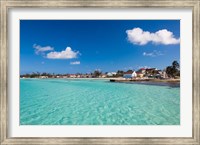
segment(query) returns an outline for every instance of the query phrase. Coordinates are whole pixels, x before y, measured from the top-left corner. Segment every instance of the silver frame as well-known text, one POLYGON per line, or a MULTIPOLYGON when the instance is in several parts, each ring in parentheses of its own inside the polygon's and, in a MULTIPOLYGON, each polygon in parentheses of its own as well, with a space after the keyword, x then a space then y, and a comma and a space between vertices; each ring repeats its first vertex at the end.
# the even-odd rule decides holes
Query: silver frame
POLYGON ((200 72, 200 26, 199 28, 200 20, 200 0, 176 0, 178 1, 166 0, 161 1, 159 0, 115 0, 111 1, 107 0, 98 0, 96 1, 88 0, 36 0, 0 0, 0 41, 0 108, 0 145, 17 144, 21 144, 25 145, 32 144, 84 144, 90 145, 91 144, 132 144, 134 145, 139 144, 151 145, 156 144, 163 144, 170 145, 168 144, 191 145, 200 145, 200 90, 200 72), (172 9, 181 8, 191 8, 193 12, 193 21, 192 19, 193 28, 192 33, 193 31, 193 65, 192 63, 193 70, 192 75, 193 81, 192 85, 193 91, 192 97, 193 101, 192 109, 193 113, 193 118, 192 137, 156 137, 152 138, 148 137, 117 137, 113 138, 109 137, 73 137, 68 138, 66 137, 43 137, 31 137, 9 138, 8 135, 8 95, 7 97, 9 84, 8 83, 8 36, 8 10, 11 8, 20 8, 65 8, 74 7, 113 8, 174 8, 172 9))

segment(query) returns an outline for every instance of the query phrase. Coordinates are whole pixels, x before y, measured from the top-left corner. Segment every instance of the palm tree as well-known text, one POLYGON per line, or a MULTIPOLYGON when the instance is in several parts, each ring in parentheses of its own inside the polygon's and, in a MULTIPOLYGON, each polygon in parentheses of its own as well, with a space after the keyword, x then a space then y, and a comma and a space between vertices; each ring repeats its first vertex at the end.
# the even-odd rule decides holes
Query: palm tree
POLYGON ((180 66, 178 62, 177 61, 173 61, 172 65, 174 69, 179 69, 180 66))
POLYGON ((95 70, 93 74, 95 76, 93 77, 98 77, 102 74, 99 70, 95 70))
POLYGON ((177 61, 173 61, 172 64, 172 66, 168 66, 166 69, 166 72, 169 77, 171 77, 175 78, 176 76, 180 76, 180 66, 178 62, 177 61))

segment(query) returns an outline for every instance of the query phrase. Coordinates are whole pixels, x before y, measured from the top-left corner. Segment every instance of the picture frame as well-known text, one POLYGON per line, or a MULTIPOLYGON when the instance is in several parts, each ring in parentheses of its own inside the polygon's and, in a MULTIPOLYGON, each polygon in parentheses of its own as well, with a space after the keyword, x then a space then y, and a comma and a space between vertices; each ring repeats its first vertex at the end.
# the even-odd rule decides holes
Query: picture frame
POLYGON ((199 99, 200 93, 200 72, 200 26, 199 28, 200 20, 200 0, 180 0, 176 1, 164 0, 165 1, 149 0, 142 1, 136 0, 118 0, 110 1, 106 0, 90 1, 78 0, 74 1, 66 0, 54 0, 46 1, 40 0, 36 1, 26 0, 28 1, 20 0, 1 0, 1 9, 0 31, 1 35, 0 40, 0 63, 1 61, 0 68, 0 85, 1 107, 0 111, 1 119, 0 121, 1 125, 0 142, 2 145, 15 144, 22 144, 26 145, 31 144, 124 144, 178 144, 186 144, 191 145, 200 144, 200 97, 199 99), (8 49, 9 45, 8 40, 8 17, 9 9, 16 8, 86 8, 84 7, 97 8, 170 8, 174 9, 181 8, 191 8, 192 10, 193 20, 192 25, 193 23, 193 41, 192 39, 193 47, 193 62, 192 66, 193 70, 192 75, 193 80, 192 81, 192 100, 192 112, 193 116, 192 121, 192 137, 27 137, 18 137, 10 138, 8 135, 8 128, 9 130, 8 121, 8 90, 9 86, 8 77, 8 49))

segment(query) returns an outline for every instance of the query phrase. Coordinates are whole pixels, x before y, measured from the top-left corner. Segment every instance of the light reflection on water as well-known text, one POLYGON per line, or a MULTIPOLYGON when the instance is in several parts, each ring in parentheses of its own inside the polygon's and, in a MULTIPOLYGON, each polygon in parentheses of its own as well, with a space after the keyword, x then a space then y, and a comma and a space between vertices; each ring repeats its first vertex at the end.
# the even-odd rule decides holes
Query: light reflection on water
POLYGON ((180 125, 180 87, 173 84, 160 83, 155 85, 150 82, 132 83, 117 83, 109 82, 109 80, 77 79, 20 79, 20 124, 23 125, 180 125))

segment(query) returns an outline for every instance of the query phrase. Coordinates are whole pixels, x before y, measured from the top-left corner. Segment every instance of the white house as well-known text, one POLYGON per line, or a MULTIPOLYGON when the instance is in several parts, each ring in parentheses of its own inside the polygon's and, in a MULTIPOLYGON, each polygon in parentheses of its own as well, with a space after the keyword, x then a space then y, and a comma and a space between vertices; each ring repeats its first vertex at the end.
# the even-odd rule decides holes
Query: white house
POLYGON ((123 76, 123 78, 133 78, 137 77, 137 73, 134 71, 128 71, 130 72, 125 72, 123 76))
POLYGON ((48 76, 39 76, 39 78, 43 79, 48 78, 48 76))
POLYGON ((168 78, 168 76, 166 72, 167 71, 163 71, 162 76, 164 78, 168 78))
POLYGON ((106 78, 106 76, 107 75, 103 74, 99 76, 102 78, 106 78))
POLYGON ((118 73, 114 72, 111 72, 107 73, 107 76, 111 77, 112 76, 116 75, 118 73))
POLYGON ((72 78, 76 78, 76 75, 74 74, 70 74, 70 76, 68 77, 72 78))

